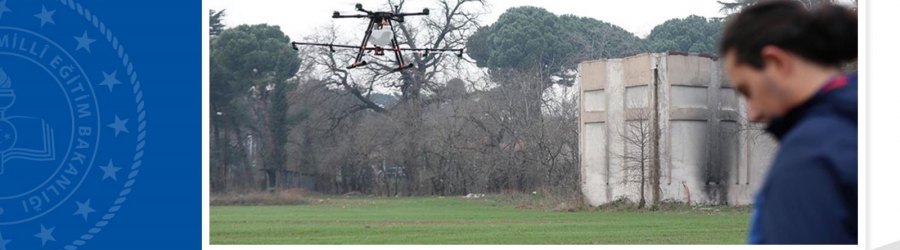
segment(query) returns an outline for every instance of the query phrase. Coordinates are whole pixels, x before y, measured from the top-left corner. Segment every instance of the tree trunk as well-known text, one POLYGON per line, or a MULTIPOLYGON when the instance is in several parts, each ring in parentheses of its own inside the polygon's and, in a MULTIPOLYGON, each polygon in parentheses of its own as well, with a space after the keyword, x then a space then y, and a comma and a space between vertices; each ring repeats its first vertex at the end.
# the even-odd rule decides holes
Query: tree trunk
POLYGON ((645 176, 645 163, 644 165, 645 153, 643 148, 641 151, 641 156, 640 161, 641 159, 640 168, 640 196, 638 208, 644 208, 646 204, 645 195, 645 185, 646 181, 645 176))
POLYGON ((211 173, 215 173, 213 176, 214 180, 211 184, 212 192, 223 192, 225 184, 224 175, 227 164, 224 158, 225 154, 223 145, 225 144, 221 138, 222 134, 220 130, 220 126, 219 122, 213 122, 214 138, 214 143, 216 148, 217 148, 214 154, 214 157, 217 161, 217 165, 211 173))
POLYGON ((284 82, 274 83, 273 92, 270 96, 272 104, 271 105, 270 129, 272 130, 273 150, 272 154, 274 166, 278 171, 280 176, 279 180, 281 189, 283 190, 286 180, 286 158, 285 147, 288 135, 288 130, 286 120, 288 105, 286 98, 286 87, 284 82))
POLYGON ((244 177, 246 182, 244 186, 252 189, 255 185, 255 181, 251 167, 252 163, 251 163, 249 154, 248 154, 245 140, 246 138, 242 133, 241 129, 238 123, 236 118, 232 116, 230 120, 233 128, 235 137, 238 142, 238 147, 240 151, 241 162, 242 162, 244 173, 244 177))

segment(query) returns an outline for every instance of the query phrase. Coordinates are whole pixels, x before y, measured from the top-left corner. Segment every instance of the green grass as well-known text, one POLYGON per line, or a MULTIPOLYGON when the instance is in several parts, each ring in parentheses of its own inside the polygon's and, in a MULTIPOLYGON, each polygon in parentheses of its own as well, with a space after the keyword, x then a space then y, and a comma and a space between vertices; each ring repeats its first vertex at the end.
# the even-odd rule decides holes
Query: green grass
POLYGON ((748 215, 743 211, 703 212, 690 211, 676 212, 611 212, 595 211, 573 212, 551 212, 517 209, 511 205, 490 200, 468 200, 456 198, 331 198, 331 202, 317 205, 277 206, 211 206, 211 244, 741 244, 745 242, 748 215))

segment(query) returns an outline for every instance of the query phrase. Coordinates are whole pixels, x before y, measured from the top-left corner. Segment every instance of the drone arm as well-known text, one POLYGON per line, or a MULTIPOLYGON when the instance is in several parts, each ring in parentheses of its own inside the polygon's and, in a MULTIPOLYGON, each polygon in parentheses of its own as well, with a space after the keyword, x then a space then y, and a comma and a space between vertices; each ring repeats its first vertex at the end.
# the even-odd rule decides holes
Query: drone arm
POLYGON ((461 52, 464 50, 462 49, 431 49, 413 48, 401 48, 401 50, 416 51, 428 51, 445 52, 449 51, 450 52, 461 52))
POLYGON ((362 5, 358 3, 355 5, 355 9, 358 11, 366 13, 370 15, 375 14, 370 11, 363 9, 362 5))
POLYGON ((401 48, 398 50, 405 51, 422 51, 427 58, 428 54, 432 52, 454 52, 456 53, 458 57, 462 58, 464 51, 463 49, 428 49, 408 48, 401 48))
MULTIPOLYGON (((331 16, 334 18, 366 18, 369 16, 367 15, 343 15, 338 14, 331 16)), ((337 13, 336 11, 335 13, 337 13)))
POLYGON ((319 43, 315 43, 297 42, 291 42, 292 46, 296 48, 296 45, 300 45, 319 46, 335 47, 340 48, 352 48, 356 49, 360 48, 358 46, 342 45, 331 44, 319 43))
MULTIPOLYGON (((298 45, 317 46, 322 46, 327 47, 329 48, 329 52, 331 53, 335 52, 335 48, 337 48, 362 49, 358 46, 344 45, 329 44, 321 43, 315 43, 295 42, 291 42, 291 45, 295 51, 299 51, 298 46, 298 45)), ((375 50, 375 48, 371 48, 367 47, 363 50, 368 51, 375 50)))
POLYGON ((394 15, 395 17, 412 16, 426 16, 430 14, 430 13, 429 9, 425 8, 422 12, 414 13, 395 13, 394 15))
POLYGON ((397 13, 399 14, 395 14, 395 16, 426 16, 429 14, 423 13, 397 13))

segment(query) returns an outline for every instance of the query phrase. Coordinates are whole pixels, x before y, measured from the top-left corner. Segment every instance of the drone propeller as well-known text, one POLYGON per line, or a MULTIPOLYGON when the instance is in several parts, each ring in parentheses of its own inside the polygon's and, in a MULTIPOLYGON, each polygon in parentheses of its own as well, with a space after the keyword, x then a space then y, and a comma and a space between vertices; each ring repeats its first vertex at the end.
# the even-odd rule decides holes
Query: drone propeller
POLYGON ((409 16, 416 16, 429 15, 431 11, 427 8, 423 8, 422 12, 416 13, 401 13, 399 7, 395 5, 391 11, 384 12, 380 12, 367 10, 363 8, 362 4, 357 3, 354 10, 365 13, 365 15, 341 15, 338 11, 333 12, 332 18, 369 18, 381 20, 388 19, 400 22, 404 22, 404 17, 409 16))

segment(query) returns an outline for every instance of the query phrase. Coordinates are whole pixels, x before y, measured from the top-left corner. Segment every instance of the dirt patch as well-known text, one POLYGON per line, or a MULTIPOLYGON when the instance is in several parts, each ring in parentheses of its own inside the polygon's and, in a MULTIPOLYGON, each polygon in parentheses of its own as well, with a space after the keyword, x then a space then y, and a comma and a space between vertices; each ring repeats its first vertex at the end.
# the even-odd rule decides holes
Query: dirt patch
POLYGON ((310 204, 315 205, 354 205, 352 206, 361 205, 368 205, 385 204, 389 203, 389 201, 373 199, 352 199, 334 198, 336 199, 328 198, 318 198, 314 199, 309 199, 310 204))
POLYGON ((581 211, 585 209, 585 205, 577 193, 546 190, 540 190, 529 193, 525 192, 512 192, 508 191, 501 194, 494 194, 485 196, 487 201, 503 203, 512 205, 517 209, 542 211, 569 212, 581 211))
POLYGON ((312 191, 305 189, 297 188, 293 188, 280 192, 288 195, 307 198, 312 197, 320 197, 324 196, 323 194, 312 191))
POLYGON ((288 191, 285 191, 276 193, 260 192, 237 194, 232 194, 214 195, 210 197, 210 206, 255 206, 278 205, 301 205, 308 204, 308 202, 301 193, 296 191, 292 192, 288 191))
MULTIPOLYGON (((512 225, 535 224, 573 223, 583 222, 583 220, 577 219, 536 220, 507 220, 502 220, 416 220, 404 221, 350 220, 322 220, 318 221, 306 220, 287 220, 277 221, 277 223, 287 224, 310 225, 336 225, 359 226, 384 227, 389 226, 434 225, 512 225)), ((239 224, 256 223, 251 221, 234 221, 233 224, 239 224)), ((592 219, 591 222, 598 222, 611 221, 607 219, 592 219)))
POLYGON ((351 192, 346 193, 341 196, 346 197, 361 197, 365 196, 365 195, 359 192, 355 191, 351 191, 351 192))

